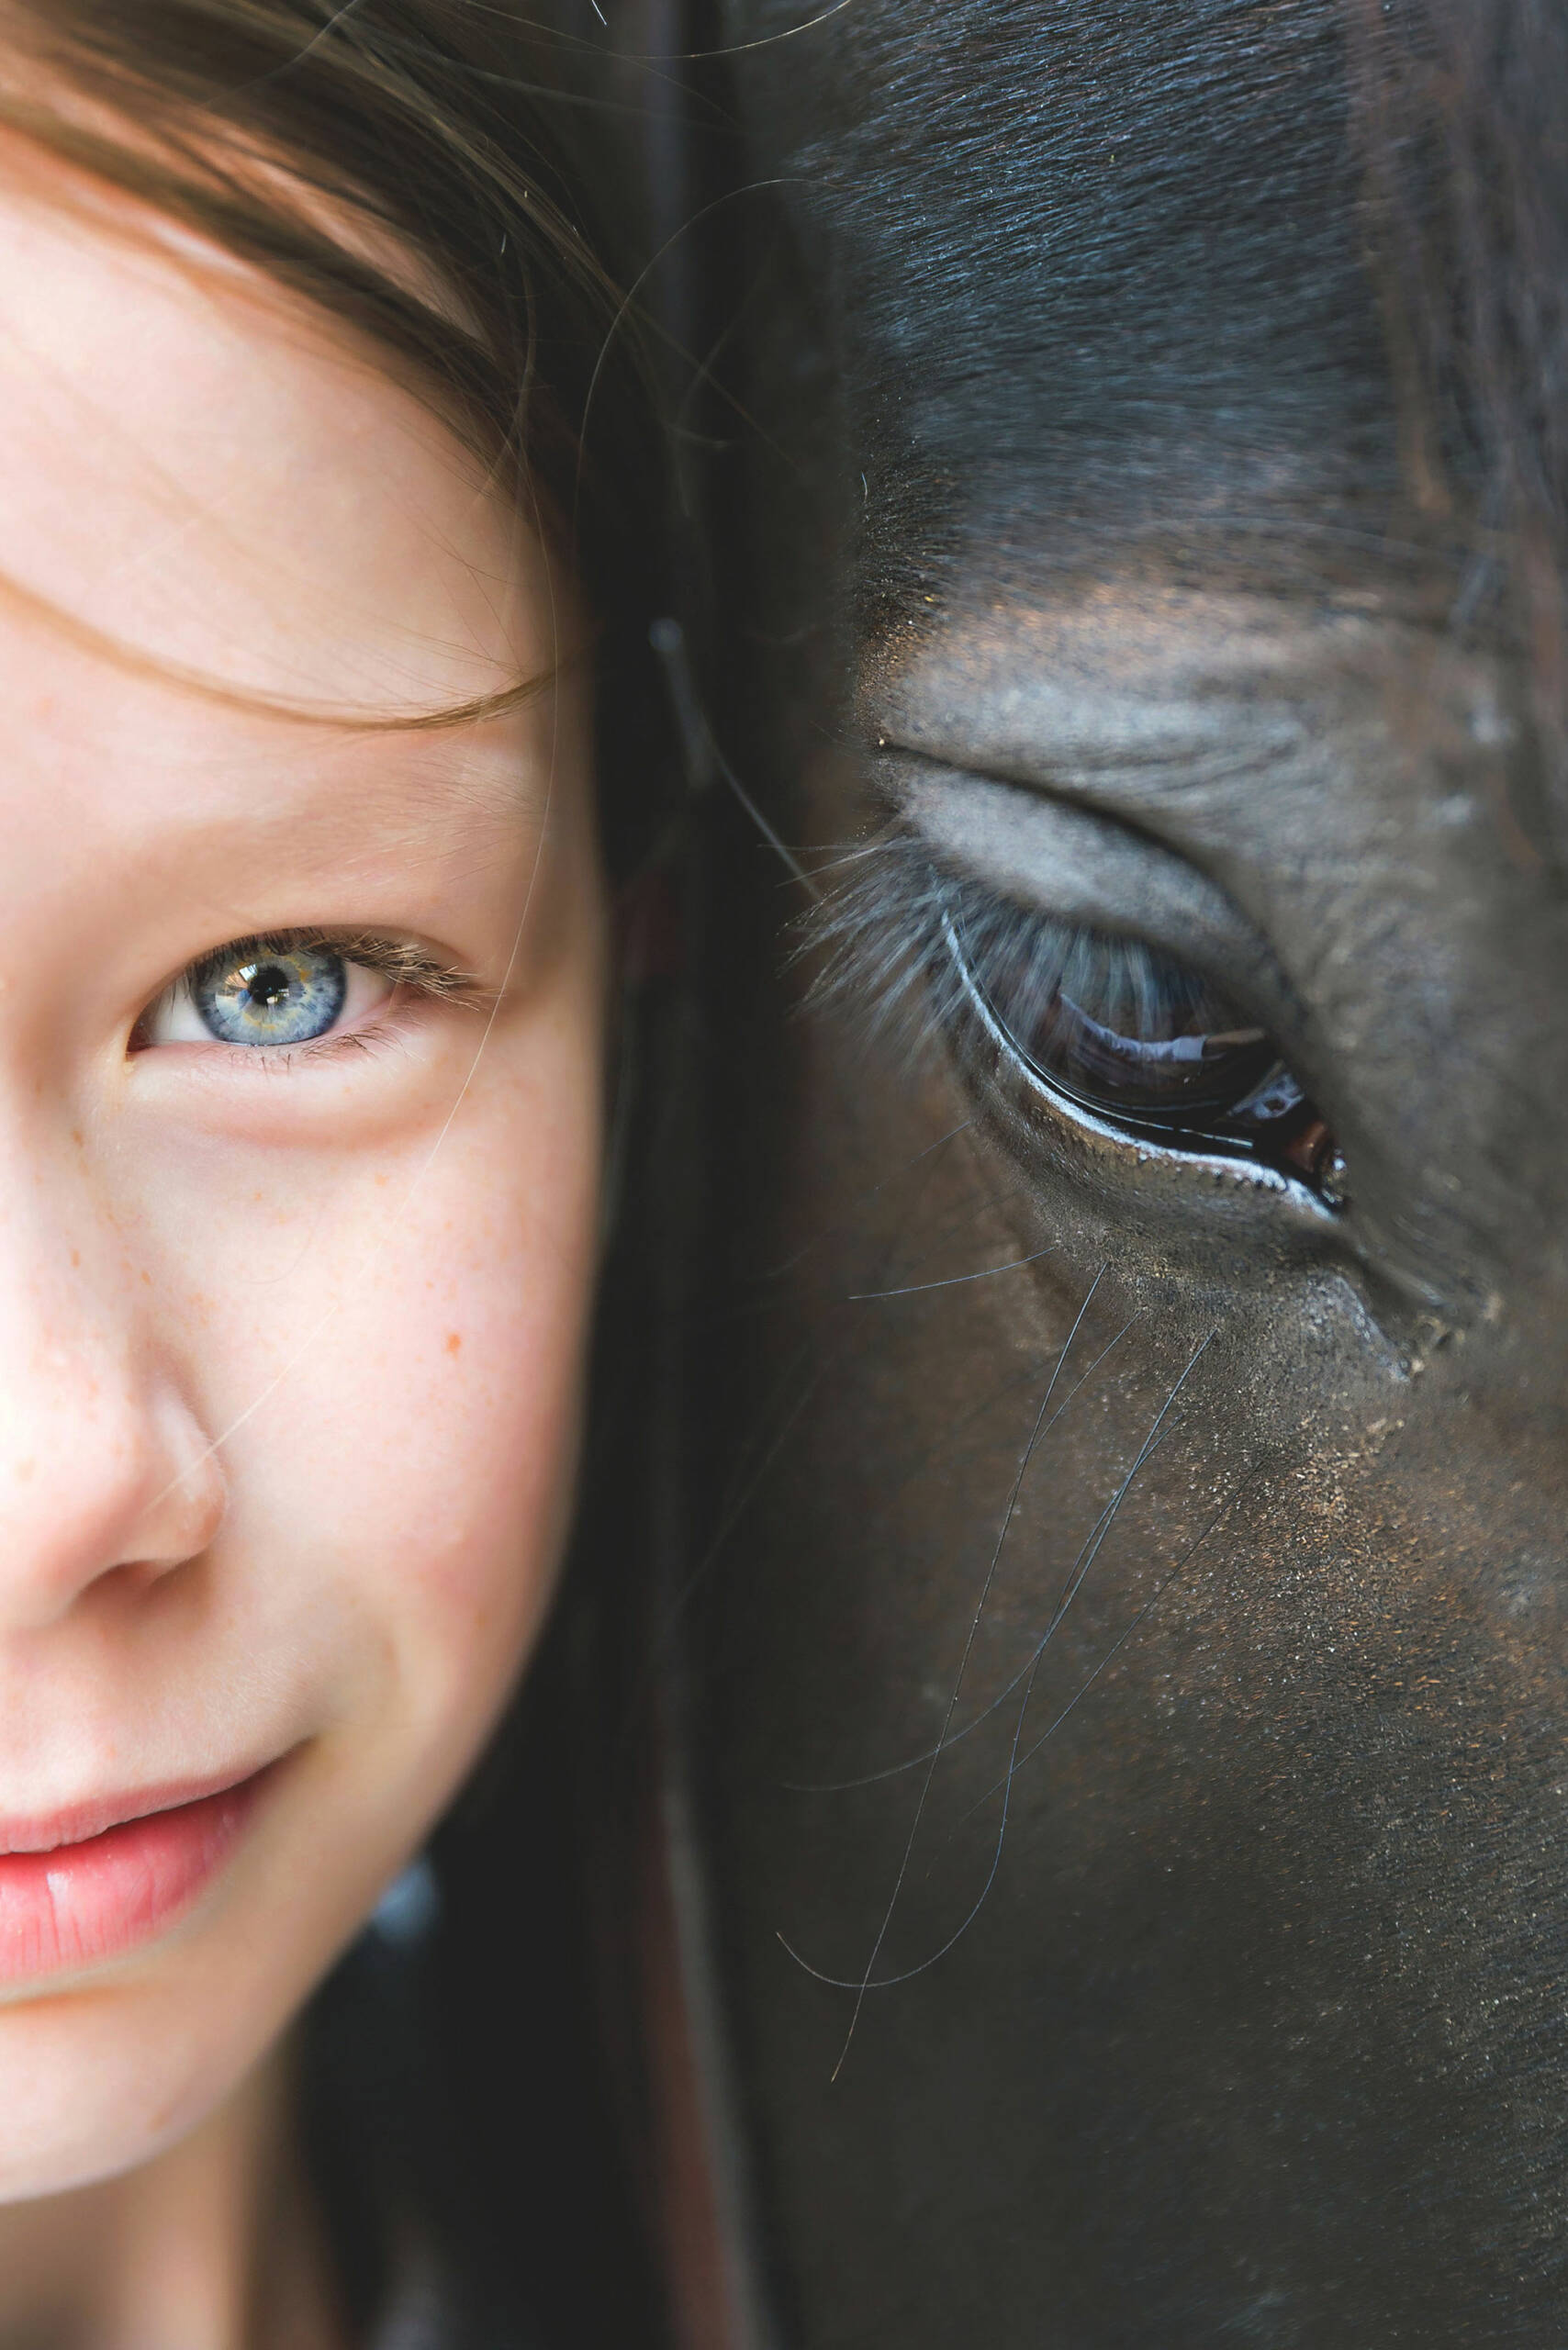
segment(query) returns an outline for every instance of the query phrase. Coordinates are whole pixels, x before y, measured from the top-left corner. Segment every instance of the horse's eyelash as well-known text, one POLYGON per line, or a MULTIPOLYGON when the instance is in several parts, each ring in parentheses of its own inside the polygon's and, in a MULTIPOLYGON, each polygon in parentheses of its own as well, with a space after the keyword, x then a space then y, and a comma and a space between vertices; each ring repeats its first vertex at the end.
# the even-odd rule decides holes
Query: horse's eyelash
MULTIPOLYGON (((829 1005, 852 1023, 866 1043, 901 1040, 911 1060, 935 1036, 945 1035, 970 998, 969 981, 951 949, 951 912, 958 883, 938 869, 923 845, 901 825, 845 856, 822 901, 801 923, 799 952, 818 958, 818 971, 807 996, 811 1005, 829 1005)), ((988 908, 993 920, 1017 922, 1020 946, 1036 941, 1043 917, 996 898, 988 908)))
POLYGON ((1148 968, 1149 950, 1137 942, 1015 902, 966 874, 941 867, 920 837, 898 824, 843 857, 823 901, 801 923, 801 953, 814 951, 821 959, 807 1002, 831 1005, 861 1036, 885 1049, 890 1038, 912 1066, 933 1038, 952 1035, 966 1012, 981 1011, 989 1025, 995 1018, 986 996, 989 973, 1031 971, 1043 1001, 1053 993, 1070 957, 1092 946, 1103 973, 1158 993, 1159 977, 1148 968))

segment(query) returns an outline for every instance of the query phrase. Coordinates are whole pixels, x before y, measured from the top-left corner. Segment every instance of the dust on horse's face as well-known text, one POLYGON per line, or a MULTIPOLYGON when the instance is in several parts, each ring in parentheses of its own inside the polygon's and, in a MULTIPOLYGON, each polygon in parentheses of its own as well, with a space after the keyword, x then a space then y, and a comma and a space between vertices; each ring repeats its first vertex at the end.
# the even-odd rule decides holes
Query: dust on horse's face
POLYGON ((1556 2341, 1568 2312, 1568 1685, 1563 1678, 1568 946, 1525 680, 1420 497, 1390 378, 1391 300, 1367 273, 1368 224, 1338 14, 1315 3, 851 0, 812 31, 760 0, 728 11, 756 179, 778 181, 792 247, 751 307, 765 599, 747 691, 750 775, 831 885, 820 998, 750 1069, 736 1112, 765 1120, 745 1253, 752 1282, 722 1361, 750 1416, 749 1499, 715 1581, 703 1716, 717 1938, 788 2338, 804 2344, 1362 2345, 1556 2341))

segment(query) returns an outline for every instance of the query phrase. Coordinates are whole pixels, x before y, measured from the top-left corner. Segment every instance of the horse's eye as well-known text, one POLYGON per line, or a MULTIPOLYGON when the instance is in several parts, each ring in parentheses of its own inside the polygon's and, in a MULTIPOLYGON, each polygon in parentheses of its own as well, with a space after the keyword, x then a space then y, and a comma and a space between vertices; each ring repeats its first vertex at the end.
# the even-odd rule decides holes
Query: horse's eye
POLYGON ((948 899, 946 928, 968 987, 1014 1054, 1057 1095, 1137 1139, 1161 1147, 1260 1158, 1306 1179, 1333 1204, 1344 1199, 1343 1166, 1333 1136, 1265 1030, 1199 972, 1141 942, 1064 923, 959 885, 948 899))

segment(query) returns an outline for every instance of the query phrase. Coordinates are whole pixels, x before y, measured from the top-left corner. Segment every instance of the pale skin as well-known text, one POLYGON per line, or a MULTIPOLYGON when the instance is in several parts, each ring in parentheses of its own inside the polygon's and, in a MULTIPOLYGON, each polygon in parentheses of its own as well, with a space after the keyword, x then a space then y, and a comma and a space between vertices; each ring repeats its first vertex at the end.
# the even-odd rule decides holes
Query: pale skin
POLYGON ((46 165, 17 163, 0 183, 0 549, 17 593, 0 599, 0 1819, 43 1819, 130 1791, 192 1786, 278 1764, 239 1842, 192 1907, 130 1950, 21 1975, 0 1992, 0 2344, 43 2339, 99 2350, 308 2350, 339 2338, 311 2218, 293 2182, 284 2050, 301 2003, 463 1782, 516 1680, 551 1595, 569 1507, 598 1225, 606 953, 581 664, 541 697, 478 725, 411 733, 280 716, 192 688, 189 672, 308 708, 409 714, 464 702, 548 668, 574 649, 571 598, 476 463, 376 358, 222 263, 62 208, 46 165), (476 985, 433 996, 353 966, 338 1026, 301 1046, 228 1044, 200 1027, 179 975, 230 941, 283 932, 386 941, 476 985), (146 658, 110 658, 93 632, 146 658))

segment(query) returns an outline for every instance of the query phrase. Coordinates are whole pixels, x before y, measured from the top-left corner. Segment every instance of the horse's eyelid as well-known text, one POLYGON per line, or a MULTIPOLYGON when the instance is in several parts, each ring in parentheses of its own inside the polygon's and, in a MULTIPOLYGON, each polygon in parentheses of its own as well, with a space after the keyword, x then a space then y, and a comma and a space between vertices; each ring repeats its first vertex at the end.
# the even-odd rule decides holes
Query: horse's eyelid
POLYGON ((1206 972, 1215 985, 1258 1005, 1260 1016, 1272 1025, 1288 1025, 1293 994, 1264 936, 1219 884, 1180 846, 1143 832, 1114 814, 1030 787, 977 775, 913 772, 890 798, 898 824, 911 833, 935 865, 954 867, 965 881, 1041 918, 1137 940, 1154 952, 1206 972))

